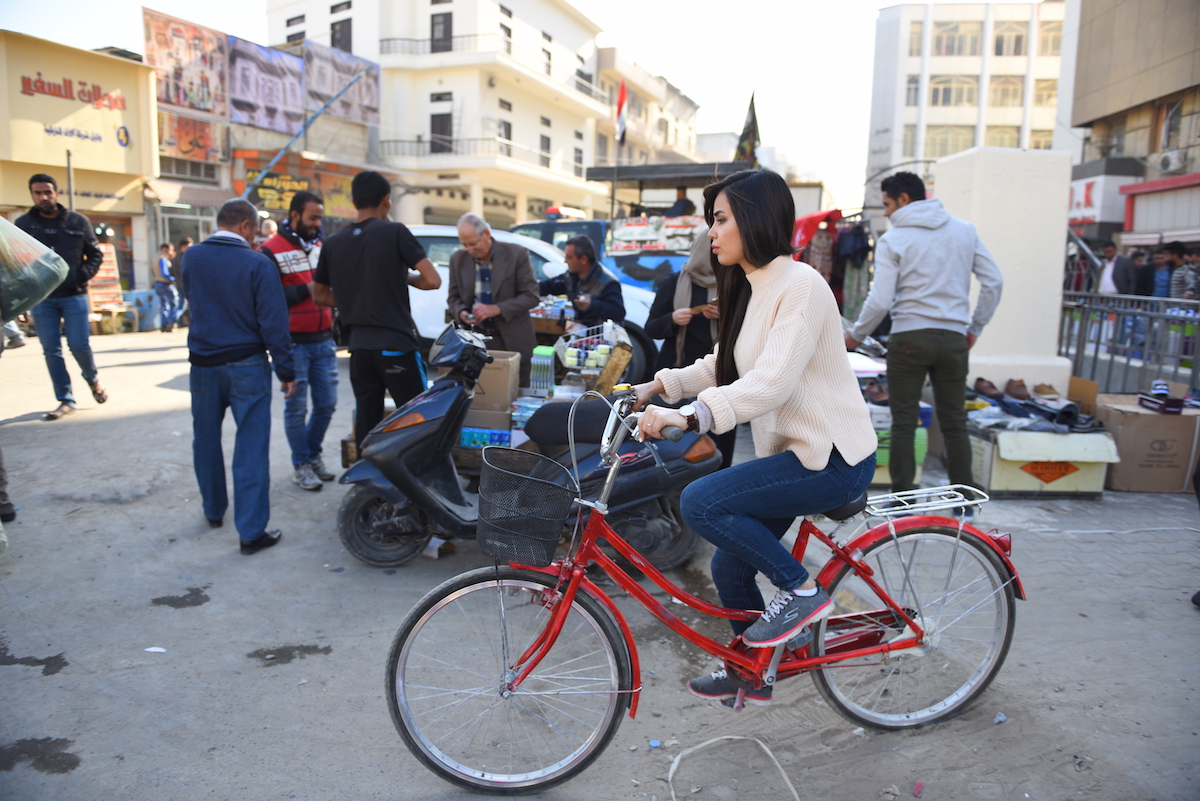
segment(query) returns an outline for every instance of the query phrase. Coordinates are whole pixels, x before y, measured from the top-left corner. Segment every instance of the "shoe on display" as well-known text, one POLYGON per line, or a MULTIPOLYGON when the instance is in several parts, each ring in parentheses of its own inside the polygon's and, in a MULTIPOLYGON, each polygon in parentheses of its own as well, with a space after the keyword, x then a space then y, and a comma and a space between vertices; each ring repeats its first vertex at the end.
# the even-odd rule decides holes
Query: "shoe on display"
POLYGON ((869 402, 876 405, 885 406, 889 405, 889 397, 887 391, 881 383, 873 378, 865 382, 862 390, 865 397, 869 402))
POLYGON ((1152 384, 1151 394, 1160 398, 1166 398, 1170 397, 1170 391, 1167 382, 1163 380, 1154 380, 1152 384))
MULTIPOLYGON (((725 669, 720 669, 708 675, 692 679, 687 682, 687 688, 694 695, 707 700, 720 701, 735 699, 739 688, 729 677, 725 669)), ((773 688, 769 685, 758 689, 746 689, 744 698, 746 702, 760 706, 767 706, 771 704, 773 688)))
POLYGON ((801 596, 790 590, 779 590, 760 617, 742 635, 743 641, 750 647, 770 647, 787 641, 799 633, 802 628, 828 616, 832 610, 832 602, 827 592, 818 585, 816 594, 811 596, 801 596))
POLYGON ((1023 379, 1010 379, 1006 384, 1004 394, 1012 398, 1019 400, 1030 400, 1030 394, 1023 379))
POLYGON ((331 481, 337 477, 327 469, 320 454, 317 454, 310 459, 309 463, 314 474, 323 481, 331 481))
POLYGON ((1041 383, 1035 385, 1033 392, 1034 396, 1046 400, 1060 400, 1060 394, 1052 385, 1041 383))
POLYGON ((991 382, 984 378, 980 377, 976 381, 974 385, 974 390, 977 394, 990 399, 997 400, 1003 397, 1003 393, 991 382))
POLYGON ((323 486, 321 479, 314 472, 312 466, 308 463, 303 463, 295 468, 292 479, 295 484, 306 490, 313 491, 321 490, 323 486))

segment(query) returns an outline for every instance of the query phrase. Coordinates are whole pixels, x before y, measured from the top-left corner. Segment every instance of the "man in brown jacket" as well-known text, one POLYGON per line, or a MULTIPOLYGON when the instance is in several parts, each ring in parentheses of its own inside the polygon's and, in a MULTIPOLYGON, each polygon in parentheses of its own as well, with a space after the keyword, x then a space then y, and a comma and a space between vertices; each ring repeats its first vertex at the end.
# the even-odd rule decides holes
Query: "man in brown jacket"
POLYGON ((529 311, 539 303, 538 284, 526 249, 518 245, 495 241, 486 220, 476 214, 468 213, 459 218, 457 233, 463 248, 453 253, 449 261, 448 304, 450 315, 461 323, 473 325, 491 338, 489 345, 492 349, 520 352, 520 387, 529 387, 531 359, 536 340, 529 311))

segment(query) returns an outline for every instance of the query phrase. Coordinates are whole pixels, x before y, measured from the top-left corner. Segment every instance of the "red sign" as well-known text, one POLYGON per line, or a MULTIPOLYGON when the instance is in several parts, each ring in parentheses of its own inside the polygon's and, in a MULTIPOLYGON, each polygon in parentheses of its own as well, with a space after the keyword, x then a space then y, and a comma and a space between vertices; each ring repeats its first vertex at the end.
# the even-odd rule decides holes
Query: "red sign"
POLYGON ((1021 466, 1022 470, 1046 484, 1050 483, 1070 475, 1080 469, 1070 462, 1031 462, 1021 466))
POLYGON ((77 92, 75 83, 65 77, 61 83, 54 83, 45 81, 39 71, 36 78, 21 76, 21 93, 30 96, 40 94, 88 103, 96 107, 122 110, 126 108, 125 98, 119 93, 104 93, 99 85, 93 84, 89 86, 86 81, 79 82, 77 92))

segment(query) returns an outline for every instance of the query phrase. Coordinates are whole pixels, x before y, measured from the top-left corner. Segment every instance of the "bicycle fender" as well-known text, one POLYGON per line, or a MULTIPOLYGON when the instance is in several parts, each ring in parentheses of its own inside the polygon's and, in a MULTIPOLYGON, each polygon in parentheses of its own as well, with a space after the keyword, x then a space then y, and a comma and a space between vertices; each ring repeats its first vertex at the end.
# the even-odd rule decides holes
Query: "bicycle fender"
MULTIPOLYGON (((962 532, 970 534, 989 546, 1000 559, 1008 573, 1017 599, 1026 600, 1026 595, 1018 573, 1010 558, 992 537, 970 524, 963 524, 962 532)), ((894 522, 896 532, 900 532, 934 526, 958 528, 959 521, 955 519, 930 515, 903 517, 894 522)), ((844 546, 846 550, 856 550, 863 551, 877 542, 890 536, 888 523, 884 522, 858 535, 844 546)), ((817 579, 823 586, 827 586, 842 564, 840 560, 832 559, 821 570, 817 579)))
POLYGON ((375 466, 364 460, 360 460, 353 465, 343 474, 338 483, 343 484, 357 484, 363 486, 393 505, 401 506, 407 504, 408 500, 375 466))
MULTIPOLYGON (((638 650, 631 630, 624 616, 609 596, 602 591, 585 576, 580 583, 581 588, 604 606, 613 616, 629 649, 630 658, 632 691, 628 716, 635 719, 642 688, 638 650)), ((512 563, 523 569, 552 576, 560 575, 560 569, 553 566, 538 568, 512 563)))

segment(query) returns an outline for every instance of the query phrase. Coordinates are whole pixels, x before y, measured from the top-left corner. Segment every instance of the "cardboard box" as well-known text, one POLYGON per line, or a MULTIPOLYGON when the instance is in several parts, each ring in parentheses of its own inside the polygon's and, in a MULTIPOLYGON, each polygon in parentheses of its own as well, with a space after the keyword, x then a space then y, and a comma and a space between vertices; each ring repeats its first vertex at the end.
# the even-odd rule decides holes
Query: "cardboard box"
POLYGON ((511 429, 512 415, 510 411, 489 411, 477 409, 473 407, 467 413, 464 423, 464 428, 472 428, 507 431, 511 429))
POLYGON ((1200 410, 1185 407, 1179 415, 1161 414, 1138 406, 1136 395, 1116 395, 1100 394, 1097 401, 1097 418, 1103 422, 1115 439, 1121 462, 1109 466, 1105 487, 1110 490, 1140 492, 1192 492, 1191 480, 1200 450, 1200 410))
POLYGON ((1061 434, 1052 432, 1006 431, 979 428, 971 424, 969 431, 972 450, 972 472, 975 482, 994 497, 1101 497, 1108 465, 1119 460, 1116 443, 1110 433, 1061 434))
POLYGON ((485 366, 474 390, 475 394, 471 410, 509 412, 511 404, 518 394, 519 386, 519 378, 520 354, 516 352, 493 350, 488 352, 494 359, 493 363, 485 366))

